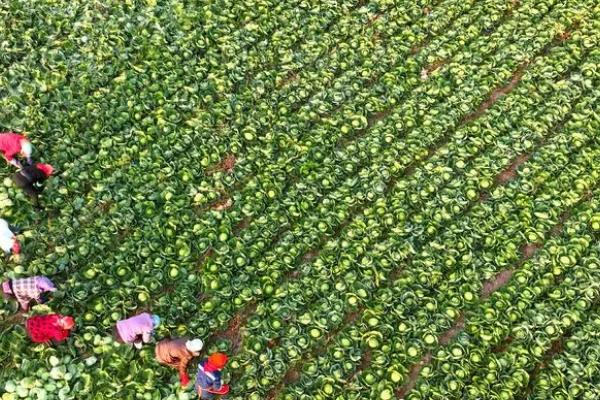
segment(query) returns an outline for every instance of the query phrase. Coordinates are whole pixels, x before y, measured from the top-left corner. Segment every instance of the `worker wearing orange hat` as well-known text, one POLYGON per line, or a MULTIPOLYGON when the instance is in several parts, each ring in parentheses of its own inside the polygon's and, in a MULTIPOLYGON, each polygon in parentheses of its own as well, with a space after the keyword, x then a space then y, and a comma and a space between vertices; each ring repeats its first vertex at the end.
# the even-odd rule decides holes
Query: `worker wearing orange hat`
POLYGON ((75 324, 74 319, 70 316, 65 316, 58 314, 51 314, 47 315, 39 315, 31 317, 26 321, 26 331, 33 342, 38 343, 51 343, 52 341, 61 342, 67 339, 75 324))
POLYGON ((38 198, 43 189, 42 183, 53 174, 54 169, 50 164, 38 163, 37 164, 28 166, 22 168, 13 175, 13 180, 17 187, 21 188, 33 201, 35 205, 38 205, 38 198))
POLYGON ((201 399, 214 399, 216 395, 226 395, 229 391, 229 386, 222 383, 221 372, 227 363, 228 359, 227 355, 218 352, 201 361, 198 367, 198 373, 196 379, 196 389, 201 399))

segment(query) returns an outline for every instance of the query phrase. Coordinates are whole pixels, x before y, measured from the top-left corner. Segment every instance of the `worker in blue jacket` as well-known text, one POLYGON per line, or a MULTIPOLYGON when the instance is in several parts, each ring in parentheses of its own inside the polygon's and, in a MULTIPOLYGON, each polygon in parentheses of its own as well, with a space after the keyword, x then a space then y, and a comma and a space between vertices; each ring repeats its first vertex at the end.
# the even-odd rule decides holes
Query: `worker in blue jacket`
POLYGON ((225 384, 222 384, 221 373, 229 358, 223 353, 215 353, 206 358, 201 361, 198 367, 198 373, 196 379, 196 389, 201 399, 214 399, 216 395, 226 395, 229 391, 229 386, 225 384))

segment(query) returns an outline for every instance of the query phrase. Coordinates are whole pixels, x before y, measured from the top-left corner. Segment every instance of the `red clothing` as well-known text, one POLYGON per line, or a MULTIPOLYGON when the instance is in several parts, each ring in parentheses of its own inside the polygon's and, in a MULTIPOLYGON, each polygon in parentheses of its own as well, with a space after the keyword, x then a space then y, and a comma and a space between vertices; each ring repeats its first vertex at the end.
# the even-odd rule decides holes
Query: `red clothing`
POLYGON ((63 316, 56 314, 50 314, 48 315, 40 315, 29 318, 26 323, 26 330, 32 341, 36 343, 47 343, 53 340, 59 342, 66 340, 70 334, 70 330, 64 329, 59 325, 59 321, 63 316))
POLYGON ((17 155, 21 152, 21 141, 27 138, 22 135, 10 132, 5 133, 0 133, 0 152, 3 154, 7 161, 11 160, 17 155))

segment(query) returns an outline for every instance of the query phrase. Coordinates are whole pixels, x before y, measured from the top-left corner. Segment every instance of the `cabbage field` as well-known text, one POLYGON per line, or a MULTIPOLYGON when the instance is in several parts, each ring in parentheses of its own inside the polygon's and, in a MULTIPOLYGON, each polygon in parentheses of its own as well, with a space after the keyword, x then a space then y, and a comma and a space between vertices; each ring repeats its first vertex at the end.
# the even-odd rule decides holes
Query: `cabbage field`
POLYGON ((176 371, 157 365, 152 344, 140 351, 115 343, 111 332, 117 320, 147 310, 163 317, 156 339, 189 334, 206 340, 204 355, 220 349, 232 357, 225 374, 232 400, 600 399, 600 50, 600 3, 592 0, 7 0, 0 2, 0 131, 27 132, 34 145, 34 157, 57 168, 42 196, 43 211, 37 211, 9 179, 13 167, 1 165, 0 217, 19 227, 23 254, 2 259, 1 279, 48 275, 60 287, 49 303, 34 307, 30 314, 17 313, 17 302, 0 301, 0 399, 195 399, 194 388, 180 389, 176 371), (52 312, 74 315, 77 328, 67 342, 56 346, 31 345, 23 327, 27 315, 52 312))

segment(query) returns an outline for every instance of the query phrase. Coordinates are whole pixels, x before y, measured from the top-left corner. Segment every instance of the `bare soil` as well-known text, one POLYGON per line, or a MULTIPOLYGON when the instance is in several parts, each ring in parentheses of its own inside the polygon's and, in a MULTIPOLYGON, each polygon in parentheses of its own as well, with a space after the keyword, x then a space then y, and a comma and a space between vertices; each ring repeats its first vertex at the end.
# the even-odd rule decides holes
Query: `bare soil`
POLYGON ((447 63, 447 60, 443 59, 439 59, 428 66, 422 69, 421 74, 421 80, 427 80, 431 74, 440 68, 447 63))
POLYGON ((450 328, 440 336, 438 340, 440 344, 444 345, 444 346, 448 344, 452 340, 464 329, 465 325, 465 319, 464 314, 461 313, 451 328, 450 328))
POLYGON ((284 282, 289 280, 296 279, 299 277, 300 273, 298 270, 290 270, 292 271, 288 271, 284 276, 283 282, 284 280, 284 282))
POLYGON ((481 295, 483 299, 487 298, 494 292, 506 284, 511 278, 514 271, 513 269, 508 269, 498 273, 495 277, 488 281, 484 283, 482 288, 481 295))
POLYGON ((224 171, 222 172, 232 173, 236 163, 236 158, 233 154, 229 154, 223 159, 219 165, 219 170, 224 171))
POLYGON ((242 328, 246 323, 247 319, 255 312, 257 305, 255 302, 251 302, 234 316, 230 321, 226 329, 217 332, 212 335, 210 339, 211 342, 218 339, 224 339, 231 342, 231 350, 234 355, 240 350, 242 343, 242 328))
POLYGON ((366 350, 365 353, 364 351, 357 367, 352 373, 346 380, 348 382, 352 381, 356 376, 370 365, 372 358, 372 351, 370 350, 366 350))
POLYGON ((515 337, 509 336, 497 345, 493 347, 491 351, 494 353, 500 353, 505 351, 510 345, 513 341, 515 337))
POLYGON ((468 123, 480 117, 502 97, 509 93, 517 86, 525 72, 526 68, 528 67, 530 62, 523 62, 513 74, 508 84, 493 90, 485 101, 479 106, 477 110, 469 114, 464 118, 463 123, 468 123))
POLYGON ((296 382, 300 379, 300 375, 301 375, 296 366, 290 367, 279 384, 271 389, 267 395, 265 400, 275 400, 283 388, 287 385, 292 384, 296 382))
POLYGON ((396 397, 399 399, 403 399, 415 386, 417 382, 420 372, 424 366, 430 363, 433 355, 429 352, 423 356, 420 361, 412 365, 409 371, 408 379, 405 384, 395 391, 396 397))
POLYGON ((286 77, 286 78, 283 79, 278 86, 278 89, 280 89, 286 86, 294 81, 298 78, 298 73, 295 71, 289 71, 286 77))
POLYGON ((214 252, 212 248, 209 248, 200 256, 198 260, 198 264, 199 266, 203 266, 207 260, 208 259, 213 256, 214 252))
POLYGON ((221 211, 229 209, 233 205, 233 201, 229 198, 225 198, 216 202, 211 208, 216 211, 221 211))
POLYGON ((235 226, 233 230, 235 236, 236 235, 237 236, 240 232, 248 227, 250 223, 250 218, 248 217, 246 217, 235 226))
POLYGON ((531 243, 523 246, 522 250, 522 254, 525 261, 526 260, 532 258, 539 249, 543 247, 544 246, 540 243, 531 243))
POLYGON ((530 158, 531 154, 523 154, 516 157, 512 163, 507 167, 497 176, 496 180, 497 184, 501 185, 505 185, 516 177, 518 168, 523 164, 530 158))
POLYGON ((312 249, 304 254, 302 257, 302 261, 305 262, 309 262, 315 259, 320 254, 319 250, 315 249, 312 249))
POLYGON ((367 26, 370 26, 376 21, 380 18, 381 18, 382 14, 378 13, 369 19, 367 26))
POLYGON ((232 173, 236 163, 236 157, 232 154, 227 154, 218 164, 211 167, 206 170, 207 174, 212 174, 216 172, 221 172, 232 173))
POLYGON ((368 127, 374 126, 373 125, 378 122, 382 120, 392 112, 393 108, 389 108, 385 110, 380 112, 377 112, 372 115, 368 118, 368 127))
POLYGON ((99 208, 102 213, 107 214, 110 209, 113 203, 111 200, 105 200, 107 201, 103 201, 99 204, 99 208))
POLYGON ((365 306, 360 306, 357 310, 350 312, 345 315, 343 320, 338 327, 328 332, 324 339, 322 348, 312 353, 318 354, 320 351, 324 351, 327 346, 331 341, 343 328, 354 323, 357 320, 364 310, 365 306))
POLYGON ((557 235, 563 230, 564 224, 569 218, 570 216, 570 212, 566 211, 560 215, 558 223, 552 228, 551 233, 552 237, 557 235))

